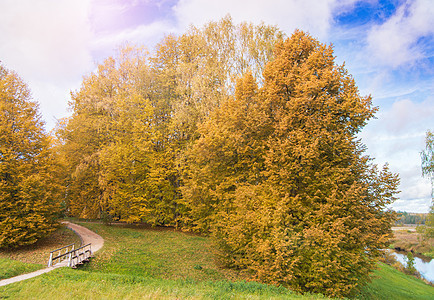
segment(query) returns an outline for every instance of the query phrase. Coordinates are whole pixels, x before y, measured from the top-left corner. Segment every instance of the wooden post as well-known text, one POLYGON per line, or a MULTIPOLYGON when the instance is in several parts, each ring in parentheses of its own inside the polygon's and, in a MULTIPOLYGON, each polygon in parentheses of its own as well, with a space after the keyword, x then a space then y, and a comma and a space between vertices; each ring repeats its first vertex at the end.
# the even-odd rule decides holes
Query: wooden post
POLYGON ((68 262, 67 266, 70 267, 71 267, 71 262, 72 254, 73 250, 71 250, 68 256, 68 262))
POLYGON ((51 267, 52 265, 52 260, 53 254, 54 253, 50 252, 50 259, 49 257, 48 267, 51 267))

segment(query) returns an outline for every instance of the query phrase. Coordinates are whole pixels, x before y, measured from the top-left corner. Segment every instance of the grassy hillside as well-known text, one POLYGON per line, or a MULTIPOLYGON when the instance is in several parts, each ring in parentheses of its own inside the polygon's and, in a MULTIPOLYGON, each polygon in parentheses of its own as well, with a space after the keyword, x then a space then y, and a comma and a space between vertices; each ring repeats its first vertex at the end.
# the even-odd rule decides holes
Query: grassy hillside
POLYGON ((118 274, 125 274, 137 276, 148 276, 175 280, 180 279, 185 279, 198 281, 247 279, 246 274, 241 274, 232 270, 220 268, 214 258, 214 249, 210 239, 205 237, 176 231, 168 228, 131 227, 109 226, 104 226, 97 224, 86 224, 87 227, 104 237, 105 241, 103 252, 94 259, 92 263, 86 266, 84 270, 118 274))
POLYGON ((372 275, 373 279, 371 283, 363 289, 361 293, 358 295, 358 299, 392 299, 396 300, 403 299, 401 300, 412 299, 434 299, 434 287, 427 285, 423 281, 403 273, 381 262, 378 269, 372 275))
POLYGON ((3 279, 10 278, 18 275, 32 272, 42 268, 43 266, 39 264, 32 264, 26 263, 19 261, 0 257, 0 280, 3 279))
POLYGON ((15 299, 63 299, 182 299, 324 299, 319 296, 302 296, 293 294, 286 289, 266 286, 261 284, 240 282, 234 283, 223 281, 214 282, 210 281, 200 282, 185 280, 167 280, 144 276, 140 277, 123 274, 103 273, 98 272, 92 273, 85 271, 62 268, 33 279, 0 288, 1 295, 15 299))
MULTIPOLYGON (((125 226, 108 226, 86 223, 84 225, 106 238, 104 246, 90 264, 76 270, 63 268, 32 279, 0 288, 0 295, 14 299, 54 299, 134 299, 303 299, 327 299, 321 295, 298 295, 286 289, 248 281, 248 274, 222 268, 214 258, 212 241, 205 237, 180 232, 169 229, 154 229, 145 227, 125 226)), ((380 265, 380 269, 375 272, 373 282, 357 298, 362 299, 427 299, 434 293, 434 289, 420 281, 405 275, 385 265, 380 265), (419 298, 412 298, 408 295, 415 295, 419 298)))
POLYGON ((245 282, 248 276, 231 270, 220 268, 214 259, 213 246, 208 238, 167 229, 154 229, 145 227, 125 226, 108 226, 87 223, 83 225, 103 236, 105 240, 104 246, 91 263, 77 270, 62 268, 32 279, 6 286, 0 288, 0 296, 23 299, 34 299, 36 295, 40 299, 101 299, 252 299, 324 299, 323 295, 298 295, 282 287, 275 287, 253 282, 245 282))

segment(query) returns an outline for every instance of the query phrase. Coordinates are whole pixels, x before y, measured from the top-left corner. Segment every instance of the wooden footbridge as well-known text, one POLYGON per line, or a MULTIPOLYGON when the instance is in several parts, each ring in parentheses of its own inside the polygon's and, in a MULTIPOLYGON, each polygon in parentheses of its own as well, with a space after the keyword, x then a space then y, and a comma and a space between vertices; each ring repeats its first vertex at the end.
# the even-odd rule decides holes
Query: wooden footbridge
POLYGON ((98 251, 103 247, 104 241, 102 237, 88 229, 80 225, 68 222, 63 222, 70 229, 77 233, 77 234, 85 245, 77 249, 76 250, 73 244, 51 251, 47 268, 41 269, 30 273, 24 274, 9 278, 0 280, 0 287, 13 283, 32 278, 51 271, 59 267, 64 267, 68 266, 73 268, 80 264, 82 264, 89 260, 93 253, 98 251))
POLYGON ((48 267, 52 267, 56 264, 60 264, 65 265, 69 267, 76 268, 76 266, 84 263, 89 261, 90 257, 92 256, 91 243, 90 243, 75 249, 75 244, 71 244, 54 250, 50 252, 50 257, 48 263, 48 267))

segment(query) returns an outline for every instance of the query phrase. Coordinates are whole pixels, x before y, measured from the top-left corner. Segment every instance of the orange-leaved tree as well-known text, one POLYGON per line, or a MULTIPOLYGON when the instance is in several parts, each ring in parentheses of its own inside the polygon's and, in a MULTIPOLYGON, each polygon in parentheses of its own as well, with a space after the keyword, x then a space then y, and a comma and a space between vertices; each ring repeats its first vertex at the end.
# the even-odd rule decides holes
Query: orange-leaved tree
POLYGON ((364 153, 365 147, 356 136, 377 110, 371 103, 371 98, 360 96, 354 81, 345 68, 335 64, 332 47, 324 45, 302 31, 296 31, 289 39, 276 45, 274 59, 265 67, 263 87, 257 88, 251 74, 247 74, 238 81, 235 97, 222 104, 201 127, 201 136, 190 150, 189 162, 191 171, 184 192, 190 199, 192 218, 199 229, 211 231, 219 243, 223 258, 229 266, 248 269, 261 281, 287 286, 302 292, 307 291, 336 296, 347 296, 365 282, 383 248, 387 247, 393 213, 385 209, 394 199, 399 179, 385 167, 379 172, 364 153))
POLYGON ((64 186, 68 211, 71 215, 87 218, 97 218, 106 215, 128 222, 146 222, 156 225, 177 225, 190 222, 189 216, 184 215, 184 200, 181 195, 184 154, 186 147, 198 138, 197 127, 230 94, 234 91, 232 79, 240 72, 250 69, 256 74, 261 73, 265 64, 271 56, 275 41, 280 39, 282 34, 275 26, 255 26, 245 23, 235 26, 229 16, 218 22, 212 22, 201 28, 192 27, 188 32, 179 37, 170 35, 163 39, 151 53, 134 47, 126 47, 120 51, 118 56, 106 59, 96 72, 86 77, 80 89, 72 94, 71 102, 72 116, 58 125, 59 151, 65 166, 64 186))
POLYGON ((50 146, 50 140, 44 129, 43 124, 38 113, 38 105, 32 101, 30 91, 25 83, 16 74, 0 65, 0 247, 11 248, 31 244, 55 229, 57 224, 56 220, 59 215, 58 194, 59 190, 55 182, 54 173, 57 169, 50 146))

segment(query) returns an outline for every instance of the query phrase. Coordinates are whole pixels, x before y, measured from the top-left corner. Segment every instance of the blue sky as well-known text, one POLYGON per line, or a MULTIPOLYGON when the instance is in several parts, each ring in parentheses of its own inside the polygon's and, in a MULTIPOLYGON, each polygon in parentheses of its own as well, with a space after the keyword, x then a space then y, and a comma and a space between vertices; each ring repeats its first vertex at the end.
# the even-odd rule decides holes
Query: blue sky
POLYGON ((57 119, 68 116, 67 104, 70 98, 69 92, 79 88, 83 76, 95 70, 95 66, 108 56, 115 54, 118 47, 126 42, 151 48, 167 34, 181 34, 192 24, 199 26, 230 14, 236 24, 244 21, 276 25, 289 36, 296 28, 307 31, 324 43, 333 43, 337 62, 344 63, 354 77, 362 95, 372 94, 375 105, 380 107, 375 119, 370 122, 359 136, 368 148, 368 152, 380 166, 388 162, 392 171, 399 173, 401 178, 400 199, 392 205, 393 209, 414 212, 429 212, 431 186, 428 180, 421 177, 420 164, 420 153, 423 149, 425 132, 429 129, 434 130, 434 4, 433 0, 386 1, 368 0, 364 1, 348 0, 119 0, 1 0, 0 5, 0 61, 7 67, 16 71, 29 85, 33 93, 34 99, 38 101, 48 129, 53 128, 57 119))

